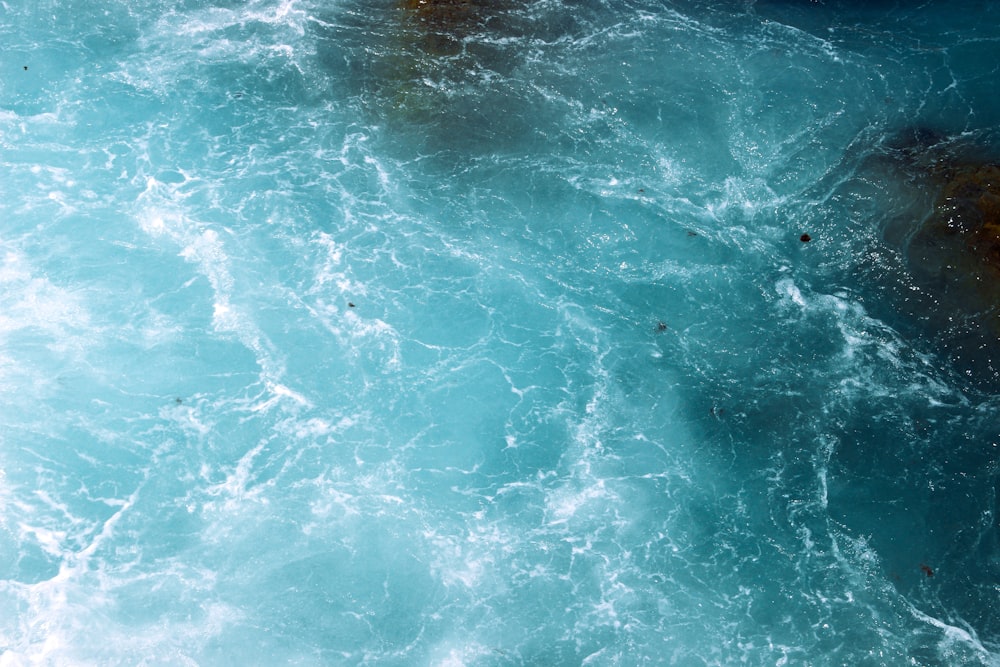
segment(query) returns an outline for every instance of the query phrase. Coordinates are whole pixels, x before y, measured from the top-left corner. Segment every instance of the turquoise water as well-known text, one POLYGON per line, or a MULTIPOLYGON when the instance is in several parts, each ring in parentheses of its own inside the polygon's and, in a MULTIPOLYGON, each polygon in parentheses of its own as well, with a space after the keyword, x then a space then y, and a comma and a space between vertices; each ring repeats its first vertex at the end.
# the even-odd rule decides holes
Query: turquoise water
POLYGON ((999 430, 993 306, 968 306, 911 259, 909 225, 934 207, 914 169, 893 159, 900 136, 935 133, 954 152, 999 156, 1000 7, 993 3, 703 2, 504 0, 417 10, 390 0, 11 2, 0 4, 0 400, 0 665, 1000 665, 999 430))

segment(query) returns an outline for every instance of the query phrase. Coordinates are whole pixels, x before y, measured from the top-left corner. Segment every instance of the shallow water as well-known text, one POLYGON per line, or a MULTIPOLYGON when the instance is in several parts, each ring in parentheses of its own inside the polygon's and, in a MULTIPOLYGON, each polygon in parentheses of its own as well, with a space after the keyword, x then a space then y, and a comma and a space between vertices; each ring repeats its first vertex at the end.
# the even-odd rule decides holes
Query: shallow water
POLYGON ((998 160, 996 79, 1000 10, 990 3, 574 2, 504 0, 416 10, 389 0, 83 3, 2 4, 3 75, 0 79, 0 415, 0 665, 152 665, 1000 665, 997 385, 991 303, 966 304, 925 275, 908 230, 934 207, 933 183, 898 155, 898 137, 924 127, 959 152, 998 160))

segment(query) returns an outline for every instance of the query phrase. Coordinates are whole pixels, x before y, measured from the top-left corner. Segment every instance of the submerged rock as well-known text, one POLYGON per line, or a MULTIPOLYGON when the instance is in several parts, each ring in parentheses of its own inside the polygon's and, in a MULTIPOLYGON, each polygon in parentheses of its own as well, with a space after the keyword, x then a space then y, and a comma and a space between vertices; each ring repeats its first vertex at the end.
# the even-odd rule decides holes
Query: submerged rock
POLYGON ((958 234, 962 236, 966 250, 984 261, 984 267, 994 272, 1000 270, 1000 166, 993 164, 980 165, 967 165, 952 169, 942 190, 930 231, 943 234, 958 234))
POLYGON ((463 155, 495 150, 497 145, 522 142, 533 133, 532 120, 521 111, 532 88, 523 85, 521 69, 528 54, 524 48, 525 30, 538 20, 522 0, 394 0, 394 11, 377 16, 372 33, 379 41, 377 49, 369 46, 364 63, 359 63, 353 80, 357 100, 371 116, 371 124, 385 128, 423 157, 463 155))
POLYGON ((1000 165, 989 162, 950 160, 941 155, 912 154, 911 158, 919 165, 927 169, 926 175, 915 182, 930 189, 933 195, 933 205, 928 215, 916 221, 910 233, 901 235, 908 240, 905 255, 911 268, 920 276, 937 276, 939 286, 970 290, 978 296, 972 301, 961 299, 976 310, 993 310, 1000 305, 1000 165))
POLYGON ((490 15, 484 8, 476 5, 470 0, 402 0, 401 5, 405 12, 405 18, 414 22, 414 32, 409 35, 415 42, 418 49, 434 56, 455 56, 461 53, 463 40, 473 32, 481 27, 481 22, 490 15))
POLYGON ((403 0, 403 8, 415 12, 423 19, 443 24, 453 23, 468 19, 474 6, 471 0, 403 0))
POLYGON ((985 157, 981 148, 924 129, 913 129, 888 142, 873 174, 888 181, 884 187, 895 202, 883 231, 883 239, 893 251, 898 252, 907 275, 902 289, 896 289, 897 309, 920 323, 961 372, 977 383, 1000 384, 1000 162, 985 157))

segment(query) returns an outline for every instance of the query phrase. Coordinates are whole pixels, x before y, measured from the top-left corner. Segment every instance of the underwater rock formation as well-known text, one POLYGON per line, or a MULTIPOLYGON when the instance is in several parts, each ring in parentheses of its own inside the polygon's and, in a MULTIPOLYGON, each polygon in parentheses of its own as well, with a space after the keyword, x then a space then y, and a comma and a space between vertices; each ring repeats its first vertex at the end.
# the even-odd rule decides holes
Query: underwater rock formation
POLYGON ((948 283, 979 295, 971 301, 961 298, 976 310, 993 309, 1000 305, 1000 209, 1000 164, 955 156, 949 152, 914 152, 911 148, 908 152, 910 177, 918 187, 925 187, 933 195, 933 204, 927 216, 913 222, 913 228, 902 236, 908 238, 905 255, 912 270, 926 277, 936 276, 938 285, 945 288, 948 283))
POLYGON ((410 37, 415 40, 414 46, 428 55, 440 57, 457 56, 462 52, 462 40, 478 27, 479 21, 489 14, 483 8, 477 6, 470 0, 401 0, 406 19, 415 23, 410 37))
POLYGON ((515 75, 526 57, 520 43, 522 22, 531 20, 520 0, 499 0, 489 3, 472 0, 396 0, 395 11, 381 16, 376 29, 383 47, 371 51, 356 75, 357 97, 372 116, 372 121, 398 136, 407 136, 424 143, 415 150, 427 156, 449 151, 463 153, 491 147, 497 142, 519 140, 531 132, 516 110, 525 90, 515 75))
POLYGON ((932 233, 960 235, 968 252, 982 260, 985 269, 995 272, 1000 270, 1000 166, 993 164, 979 165, 964 165, 950 170, 941 193, 931 224, 924 227, 932 233))
POLYGON ((471 0, 403 0, 403 5, 405 9, 416 12, 418 16, 422 19, 441 24, 453 24, 466 19, 470 16, 474 6, 471 0))
POLYGON ((1000 384, 1000 161, 992 160, 982 146, 969 145, 967 138, 954 139, 926 130, 913 128, 890 142, 877 162, 876 177, 891 180, 884 187, 897 202, 883 231, 883 240, 899 255, 907 275, 907 285, 896 294, 898 310, 925 324, 928 331, 960 371, 977 383, 1000 384))

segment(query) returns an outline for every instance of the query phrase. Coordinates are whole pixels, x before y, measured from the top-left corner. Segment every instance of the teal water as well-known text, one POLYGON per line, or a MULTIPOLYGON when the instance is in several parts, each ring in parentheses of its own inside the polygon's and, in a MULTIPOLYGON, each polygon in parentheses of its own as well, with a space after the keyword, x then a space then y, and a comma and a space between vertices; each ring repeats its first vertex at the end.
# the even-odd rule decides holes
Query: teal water
POLYGON ((915 171, 892 160, 900 136, 935 133, 954 152, 1000 156, 1000 7, 988 2, 762 2, 503 0, 419 10, 388 0, 10 2, 0 3, 0 543, 0 665, 1000 665, 1000 451, 993 305, 974 313, 911 261, 908 224, 934 207, 915 171))

